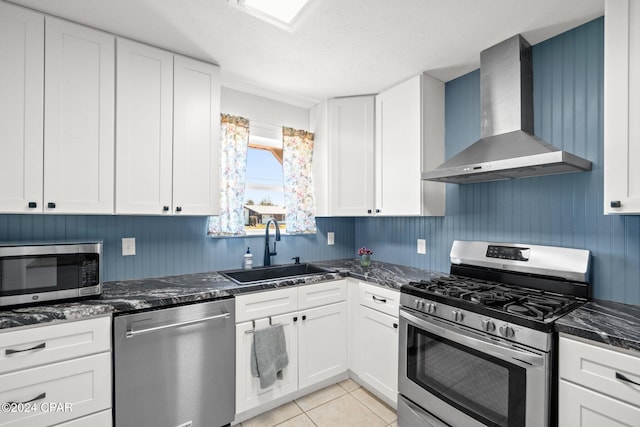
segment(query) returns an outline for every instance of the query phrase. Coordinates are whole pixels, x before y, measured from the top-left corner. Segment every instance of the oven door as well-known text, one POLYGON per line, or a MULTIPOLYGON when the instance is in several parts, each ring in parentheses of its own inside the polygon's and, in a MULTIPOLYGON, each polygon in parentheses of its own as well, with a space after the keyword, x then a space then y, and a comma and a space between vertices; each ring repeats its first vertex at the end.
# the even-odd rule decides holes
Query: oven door
POLYGON ((475 426, 528 427, 549 425, 550 358, 548 353, 534 351, 495 337, 491 337, 465 327, 402 308, 400 312, 400 341, 399 392, 431 414, 449 424, 456 427, 475 426))

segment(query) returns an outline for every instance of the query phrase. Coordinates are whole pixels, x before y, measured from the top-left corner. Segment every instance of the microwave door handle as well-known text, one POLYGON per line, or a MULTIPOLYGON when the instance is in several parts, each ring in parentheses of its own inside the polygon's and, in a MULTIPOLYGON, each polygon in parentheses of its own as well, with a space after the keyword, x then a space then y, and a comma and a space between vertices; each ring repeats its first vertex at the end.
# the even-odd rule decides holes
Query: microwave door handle
POLYGON ((478 350, 496 357, 505 361, 505 356, 509 357, 519 365, 525 364, 538 367, 544 365, 544 358, 536 354, 518 350, 513 348, 498 344, 490 343, 480 339, 466 335, 461 331, 453 331, 426 321, 406 312, 401 309, 400 316, 417 325, 421 328, 450 340, 478 350))

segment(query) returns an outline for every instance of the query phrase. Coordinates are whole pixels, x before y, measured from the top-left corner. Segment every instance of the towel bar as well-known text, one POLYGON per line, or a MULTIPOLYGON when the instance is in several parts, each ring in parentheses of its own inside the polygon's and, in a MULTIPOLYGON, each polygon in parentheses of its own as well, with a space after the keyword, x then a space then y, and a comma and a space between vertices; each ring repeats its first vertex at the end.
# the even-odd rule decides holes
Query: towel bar
MULTIPOLYGON (((248 334, 254 333, 255 329, 255 320, 252 320, 252 324, 253 326, 251 330, 248 330, 243 333, 248 334)), ((269 326, 276 326, 281 325, 281 323, 273 324, 272 321, 272 317, 270 316, 268 317, 269 321, 269 326)))

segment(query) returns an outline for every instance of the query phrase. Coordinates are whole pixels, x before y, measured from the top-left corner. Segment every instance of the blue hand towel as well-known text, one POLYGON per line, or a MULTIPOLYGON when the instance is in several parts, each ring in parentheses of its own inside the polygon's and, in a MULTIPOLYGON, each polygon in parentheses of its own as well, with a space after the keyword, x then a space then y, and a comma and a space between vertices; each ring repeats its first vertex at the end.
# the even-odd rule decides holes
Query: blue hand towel
POLYGON ((276 325, 265 328, 254 330, 251 354, 251 370, 253 377, 260 377, 260 386, 264 389, 274 384, 277 378, 282 378, 282 371, 288 364, 288 358, 284 330, 282 325, 276 325))

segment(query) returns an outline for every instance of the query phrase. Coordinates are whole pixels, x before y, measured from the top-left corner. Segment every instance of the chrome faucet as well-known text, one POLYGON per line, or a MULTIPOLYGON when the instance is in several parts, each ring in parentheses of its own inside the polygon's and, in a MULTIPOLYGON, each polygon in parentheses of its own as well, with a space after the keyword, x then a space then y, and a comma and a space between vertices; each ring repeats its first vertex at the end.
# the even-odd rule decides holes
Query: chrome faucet
POLYGON ((277 255, 276 248, 276 242, 281 240, 279 226, 277 221, 273 218, 268 220, 266 224, 265 233, 265 244, 264 261, 263 266, 271 266, 271 256, 277 255), (269 242, 269 227, 272 222, 275 226, 275 239, 273 248, 273 252, 270 251, 269 242))

